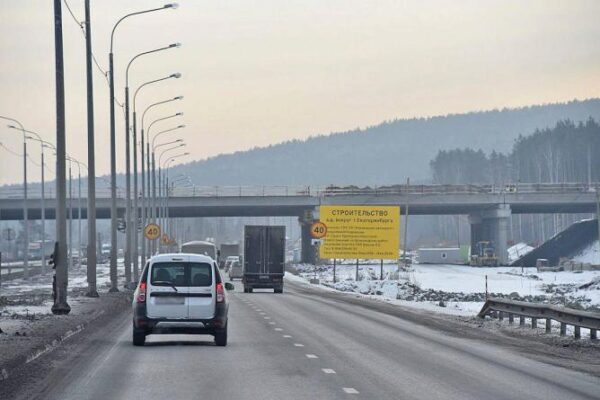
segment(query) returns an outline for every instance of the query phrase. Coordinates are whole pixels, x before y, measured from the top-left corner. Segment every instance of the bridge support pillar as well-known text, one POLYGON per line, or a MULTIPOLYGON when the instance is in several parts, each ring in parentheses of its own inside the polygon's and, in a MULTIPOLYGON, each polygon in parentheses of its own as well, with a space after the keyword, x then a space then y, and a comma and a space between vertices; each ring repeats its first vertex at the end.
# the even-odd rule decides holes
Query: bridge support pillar
POLYGON ((316 247, 312 243, 312 238, 310 228, 314 220, 318 218, 318 208, 312 210, 306 210, 304 214, 298 218, 299 223, 301 228, 301 263, 311 264, 315 265, 317 260, 316 247))
POLYGON ((483 241, 489 241, 493 244, 500 265, 507 265, 509 261, 508 258, 508 246, 511 210, 509 206, 505 204, 500 204, 497 208, 476 213, 470 215, 469 218, 471 226, 471 254, 476 254, 477 250, 477 243, 483 241))

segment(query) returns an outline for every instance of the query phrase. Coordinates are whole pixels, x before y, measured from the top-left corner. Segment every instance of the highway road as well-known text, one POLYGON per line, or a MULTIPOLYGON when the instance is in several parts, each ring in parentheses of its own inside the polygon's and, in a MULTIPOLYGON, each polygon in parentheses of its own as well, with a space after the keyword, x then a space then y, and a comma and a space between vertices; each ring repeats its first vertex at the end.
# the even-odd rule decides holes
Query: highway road
POLYGON ((131 343, 131 316, 127 315, 113 328, 109 328, 72 362, 68 369, 58 370, 39 396, 46 399, 318 399, 530 399, 600 399, 600 378, 536 361, 499 346, 446 334, 386 313, 346 302, 333 296, 321 295, 296 284, 287 284, 285 294, 277 295, 267 291, 243 294, 237 282, 236 292, 231 293, 229 343, 227 347, 215 347, 210 336, 150 336, 144 348, 133 347, 131 343))

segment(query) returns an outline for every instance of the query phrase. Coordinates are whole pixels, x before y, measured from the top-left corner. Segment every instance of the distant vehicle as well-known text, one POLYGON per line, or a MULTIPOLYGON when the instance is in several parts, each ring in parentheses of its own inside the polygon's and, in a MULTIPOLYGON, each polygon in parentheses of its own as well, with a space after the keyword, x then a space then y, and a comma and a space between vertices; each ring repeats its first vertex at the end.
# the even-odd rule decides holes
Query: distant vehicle
POLYGON ((234 286, 228 282, 223 282, 215 260, 205 255, 175 253, 154 256, 146 263, 133 298, 133 345, 143 346, 147 335, 157 333, 209 334, 214 336, 216 346, 226 346, 228 325, 228 303, 225 290, 233 290, 234 286))
POLYGON ((240 245, 237 243, 224 243, 220 245, 220 249, 219 260, 220 258, 219 267, 224 268, 226 260, 231 256, 236 256, 236 257, 240 255, 240 245))
POLYGON ((224 266, 223 268, 225 272, 228 272, 231 265, 234 261, 240 261, 240 257, 238 256, 229 256, 225 261, 224 266))
POLYGON ((186 253, 199 254, 206 255, 212 258, 213 260, 218 262, 218 253, 216 245, 214 243, 206 241, 191 241, 181 245, 181 253, 186 253))
POLYGON ((244 292, 248 293, 252 293, 254 288, 273 288, 275 293, 283 293, 283 281, 285 261, 285 226, 245 226, 244 237, 243 274, 242 282, 244 286, 244 292))
POLYGON ((242 279, 244 275, 243 272, 243 266, 241 262, 239 261, 233 261, 230 265, 229 272, 228 270, 229 275, 229 279, 232 280, 236 278, 242 279))

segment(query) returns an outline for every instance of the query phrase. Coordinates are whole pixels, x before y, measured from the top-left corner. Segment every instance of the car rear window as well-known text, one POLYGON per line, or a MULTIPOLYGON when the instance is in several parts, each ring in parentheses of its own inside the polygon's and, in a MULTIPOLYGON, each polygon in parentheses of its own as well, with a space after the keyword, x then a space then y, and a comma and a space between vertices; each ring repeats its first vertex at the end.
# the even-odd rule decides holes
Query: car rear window
POLYGON ((190 286, 199 287, 212 285, 212 269, 211 264, 207 263, 170 262, 159 262, 153 264, 151 270, 151 284, 157 286, 167 286, 171 285, 180 286, 190 286))
POLYGON ((197 287, 203 287, 212 285, 212 268, 210 264, 206 263, 189 263, 190 271, 190 286, 197 287))

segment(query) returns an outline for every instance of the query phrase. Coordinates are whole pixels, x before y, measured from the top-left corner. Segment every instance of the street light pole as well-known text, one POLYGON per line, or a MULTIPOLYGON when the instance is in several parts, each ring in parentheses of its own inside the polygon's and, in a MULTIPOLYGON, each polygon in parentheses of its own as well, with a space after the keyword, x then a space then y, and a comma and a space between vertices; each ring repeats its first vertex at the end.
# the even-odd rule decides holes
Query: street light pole
MULTIPOLYGON (((148 209, 146 204, 150 197, 150 185, 149 170, 150 168, 149 143, 145 143, 149 151, 146 151, 147 165, 144 161, 145 148, 144 147, 145 140, 144 129, 144 122, 146 113, 152 108, 156 106, 174 101, 183 99, 183 96, 178 96, 174 98, 154 103, 146 108, 142 114, 141 121, 141 144, 140 148, 141 152, 141 167, 142 189, 142 226, 145 228, 148 214, 146 213, 148 209), (148 175, 147 182, 147 189, 148 195, 146 195, 146 175, 148 175)), ((146 245, 147 241, 142 235, 142 265, 145 265, 145 259, 147 255, 146 245)))
MULTIPOLYGON (((155 140, 161 135, 170 132, 174 131, 177 129, 181 129, 185 127, 185 125, 179 125, 179 126, 159 132, 152 138, 152 211, 152 219, 156 224, 156 217, 158 213, 157 203, 156 180, 156 176, 155 153, 154 149, 155 147, 155 140)), ((155 246, 155 242, 153 240, 153 251, 156 250, 155 246)), ((148 142, 146 143, 150 143, 149 136, 148 134, 148 142)), ((150 148, 148 148, 148 153, 150 153, 150 148)))
MULTIPOLYGON (((42 232, 42 239, 41 264, 41 268, 42 274, 46 274, 46 240, 45 217, 45 159, 44 148, 48 146, 56 148, 52 144, 48 142, 43 140, 36 132, 25 130, 25 132, 35 135, 37 137, 27 136, 26 135, 26 139, 34 140, 40 142, 41 152, 41 210, 42 232)), ((19 129, 11 125, 10 128, 19 129)))
MULTIPOLYGON (((165 162, 166 167, 165 170, 164 201, 163 200, 164 207, 163 216, 164 222, 164 227, 168 227, 170 223, 169 218, 169 169, 172 162, 181 157, 189 155, 189 151, 184 153, 181 153, 173 156, 165 162)), ((170 228, 168 232, 171 232, 170 228)))
MULTIPOLYGON (((130 224, 132 228, 133 242, 134 278, 137 282, 139 273, 138 256, 138 232, 137 228, 138 224, 138 207, 137 200, 138 196, 137 185, 137 127, 136 104, 137 97, 141 89, 148 85, 172 78, 178 79, 182 76, 179 72, 165 77, 146 82, 138 87, 134 94, 133 101, 133 153, 134 163, 133 167, 134 175, 134 183, 133 216, 130 215, 130 224)), ((126 109, 127 121, 129 113, 128 98, 129 89, 128 85, 129 69, 133 61, 140 56, 171 48, 179 47, 180 45, 177 43, 165 47, 139 54, 133 58, 127 66, 126 75, 126 81, 127 105, 126 109)))
POLYGON ((112 30, 110 41, 109 64, 110 103, 110 125, 111 181, 111 243, 110 266, 110 273, 111 285, 110 292, 114 292, 118 291, 117 276, 117 218, 116 193, 116 144, 115 121, 115 110, 114 105, 115 101, 114 88, 114 57, 113 53, 114 43, 114 36, 116 29, 123 20, 130 17, 170 8, 177 8, 177 3, 166 4, 162 7, 130 13, 120 18, 115 24, 112 30))
POLYGON ((20 122, 12 118, 0 116, 1 119, 7 120, 17 124, 23 135, 23 173, 24 197, 23 208, 24 230, 24 239, 23 254, 24 258, 23 267, 23 276, 25 280, 29 278, 28 260, 29 258, 29 233, 28 210, 27 199, 28 199, 27 176, 27 154, 26 131, 20 122))

